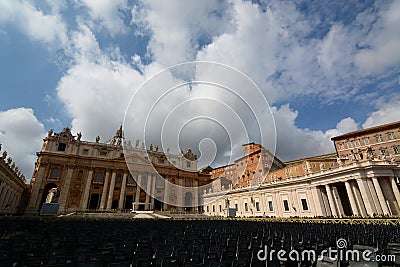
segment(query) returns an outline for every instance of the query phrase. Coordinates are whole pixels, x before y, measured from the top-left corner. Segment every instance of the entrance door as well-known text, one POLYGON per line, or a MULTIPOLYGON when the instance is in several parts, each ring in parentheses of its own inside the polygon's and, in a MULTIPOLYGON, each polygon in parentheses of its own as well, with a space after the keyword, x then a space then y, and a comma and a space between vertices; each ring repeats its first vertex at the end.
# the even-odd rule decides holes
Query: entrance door
POLYGON ((155 211, 159 211, 162 210, 162 206, 163 204, 160 200, 156 199, 154 199, 154 209, 155 211))
POLYGON ((90 197, 89 204, 88 208, 91 209, 98 209, 99 207, 100 194, 91 194, 90 197))
POLYGON ((190 192, 186 192, 185 195, 185 210, 187 211, 191 211, 192 209, 192 193, 190 192))
POLYGON ((135 196, 131 195, 127 195, 125 198, 124 209, 132 209, 133 207, 132 202, 133 204, 133 197, 135 196))

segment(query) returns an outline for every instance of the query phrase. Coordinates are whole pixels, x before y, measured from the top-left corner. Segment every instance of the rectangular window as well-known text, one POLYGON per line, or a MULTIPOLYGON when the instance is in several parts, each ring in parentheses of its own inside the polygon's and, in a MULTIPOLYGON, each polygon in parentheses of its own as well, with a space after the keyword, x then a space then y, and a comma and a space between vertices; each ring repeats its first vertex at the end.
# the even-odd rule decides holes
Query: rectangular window
POLYGON ((395 138, 394 133, 392 132, 390 132, 386 135, 388 135, 388 139, 390 140, 394 140, 395 138))
POLYGON ((260 211, 259 202, 257 202, 255 203, 256 209, 256 211, 260 211))
POLYGON ((316 168, 316 163, 314 162, 312 162, 312 168, 316 168))
POLYGON ((348 148, 352 148, 352 143, 350 142, 347 143, 348 148))
POLYGON ((89 149, 83 149, 82 154, 84 155, 88 155, 89 151, 89 149))
POLYGON ((206 207, 207 211, 208 213, 209 211, 209 206, 206 207))
POLYGON ((273 212, 273 202, 272 201, 268 201, 269 211, 272 212, 273 212))
POLYGON ((355 140, 355 145, 356 147, 360 146, 360 141, 359 140, 355 140))
POLYGON ((343 143, 339 143, 338 145, 340 150, 344 149, 343 143))
POLYGON ((330 167, 333 168, 334 167, 334 163, 332 162, 330 162, 330 167))
POLYGON ((393 149, 395 154, 400 154, 400 147, 398 146, 394 146, 393 149))
POLYGON ((222 207, 223 206, 219 205, 219 211, 222 212, 222 207))
POLYGON ((382 138, 381 135, 377 135, 375 136, 376 142, 382 142, 382 138))
POLYGON ((213 212, 215 212, 215 206, 213 204, 213 212))
POLYGON ((238 205, 239 204, 235 203, 235 208, 237 212, 238 210, 238 205))
POLYGON ((381 154, 385 156, 386 154, 387 156, 387 151, 388 150, 384 149, 379 150, 381 151, 381 154))
POLYGON ((365 138, 364 139, 364 144, 367 145, 371 142, 369 142, 369 137, 365 138))
POLYGON ((306 199, 301 199, 302 207, 304 211, 307 211, 308 210, 308 206, 307 201, 306 199))
POLYGON ((289 211, 289 209, 288 200, 283 200, 284 208, 285 211, 289 211))
POLYGON ((105 157, 107 156, 107 152, 105 151, 101 151, 100 150, 99 155, 105 157))
POLYGON ((246 212, 248 211, 248 203, 244 203, 244 207, 246 212))
POLYGON ((187 168, 190 168, 191 166, 191 162, 189 161, 187 161, 187 168))
POLYGON ((58 146, 57 150, 60 151, 65 151, 66 149, 66 144, 62 143, 59 143, 58 146))

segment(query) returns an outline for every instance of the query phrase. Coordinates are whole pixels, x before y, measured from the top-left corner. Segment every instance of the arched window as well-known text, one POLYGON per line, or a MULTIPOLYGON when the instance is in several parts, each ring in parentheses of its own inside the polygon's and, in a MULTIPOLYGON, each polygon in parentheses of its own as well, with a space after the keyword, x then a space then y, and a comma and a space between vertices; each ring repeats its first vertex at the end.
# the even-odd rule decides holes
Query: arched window
POLYGON ((60 170, 56 167, 52 169, 51 176, 49 177, 54 178, 58 178, 59 171, 60 170))
POLYGON ((102 182, 103 178, 103 173, 101 172, 97 172, 95 177, 95 181, 98 182, 102 182))
POLYGON ((186 187, 191 187, 191 180, 187 179, 186 182, 186 187))

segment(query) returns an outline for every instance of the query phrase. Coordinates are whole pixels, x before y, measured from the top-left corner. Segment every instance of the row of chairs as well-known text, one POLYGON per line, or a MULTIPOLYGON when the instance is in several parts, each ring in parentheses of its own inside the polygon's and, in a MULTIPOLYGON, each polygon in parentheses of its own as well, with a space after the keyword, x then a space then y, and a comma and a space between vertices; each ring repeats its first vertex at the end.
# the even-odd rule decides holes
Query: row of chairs
MULTIPOLYGON (((275 251, 283 250, 287 252, 293 251, 314 250, 318 255, 325 249, 336 248, 338 239, 346 240, 348 249, 358 245, 370 248, 377 255, 400 252, 400 230, 398 226, 388 225, 352 225, 258 221, 188 220, 84 220, 0 218, 0 266, 198 266, 266 266, 266 261, 259 259, 260 250, 275 251)), ((356 266, 354 262, 344 261, 340 262, 323 259, 319 261, 315 259, 306 260, 280 261, 275 253, 271 258, 267 257, 268 266, 356 266)), ((389 266, 399 262, 383 262, 389 266)))

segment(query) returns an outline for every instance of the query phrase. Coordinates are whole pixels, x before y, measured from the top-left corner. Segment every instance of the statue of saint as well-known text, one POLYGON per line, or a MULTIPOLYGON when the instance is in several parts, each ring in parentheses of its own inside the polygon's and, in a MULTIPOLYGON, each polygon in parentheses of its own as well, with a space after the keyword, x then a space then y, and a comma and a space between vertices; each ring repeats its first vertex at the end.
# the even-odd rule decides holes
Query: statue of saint
POLYGON ((325 168, 325 166, 323 162, 320 162, 320 166, 319 164, 320 170, 324 170, 325 168))
POLYGON ((153 146, 154 145, 150 144, 150 151, 153 151, 153 146))
POLYGON ((54 132, 53 133, 53 129, 50 129, 48 132, 47 138, 48 136, 48 138, 52 136, 54 132))
POLYGON ((135 144, 135 148, 138 148, 140 140, 136 140, 135 144))
POLYGON ((80 141, 82 136, 81 132, 77 133, 77 141, 80 141))
POLYGON ((7 161, 8 165, 11 165, 12 161, 12 158, 10 157, 8 157, 7 161))
POLYGON ((5 160, 7 156, 7 152, 5 150, 2 155, 2 160, 5 160))
POLYGON ((95 140, 96 140, 96 143, 99 143, 100 139, 100 136, 97 136, 95 140))
POLYGON ((53 200, 55 195, 57 191, 57 190, 56 186, 55 188, 51 188, 48 193, 46 199, 45 203, 54 203, 53 200))
POLYGON ((155 152, 158 152, 158 145, 156 145, 155 148, 155 152))

